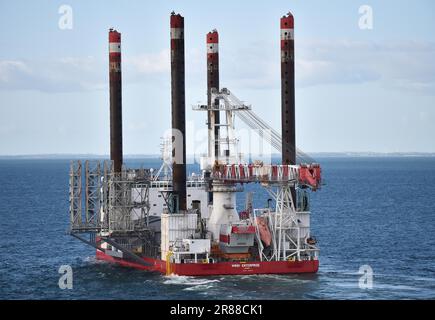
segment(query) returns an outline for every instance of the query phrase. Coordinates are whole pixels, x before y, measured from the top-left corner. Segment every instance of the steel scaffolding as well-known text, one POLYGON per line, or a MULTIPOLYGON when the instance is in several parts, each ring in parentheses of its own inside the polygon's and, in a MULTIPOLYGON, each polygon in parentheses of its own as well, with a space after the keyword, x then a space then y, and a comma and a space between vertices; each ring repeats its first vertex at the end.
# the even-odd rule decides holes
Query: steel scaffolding
POLYGON ((148 196, 148 192, 149 181, 145 175, 145 170, 124 170, 119 174, 113 174, 108 184, 108 195, 109 229, 111 232, 116 231, 131 231, 143 229, 146 225, 147 214, 149 209, 148 196))
POLYGON ((149 188, 150 178, 149 171, 144 169, 127 169, 123 167, 121 173, 115 173, 113 169, 113 163, 108 161, 101 162, 86 160, 83 169, 82 161, 71 161, 70 170, 70 233, 100 232, 127 232, 145 230, 148 224, 149 197, 149 188), (84 172, 84 180, 82 177, 84 172))
POLYGON ((158 247, 154 240, 154 231, 149 228, 148 220, 149 206, 149 186, 151 179, 149 170, 141 169, 128 169, 123 166, 121 172, 115 173, 112 161, 85 161, 84 166, 80 160, 71 162, 70 169, 70 227, 69 234, 93 247, 108 254, 118 254, 143 265, 150 265, 137 255, 143 253, 157 255, 158 247))
POLYGON ((85 224, 91 228, 96 228, 99 226, 98 215, 100 210, 101 198, 101 177, 100 162, 85 160, 85 177, 86 181, 85 186, 86 190, 85 197, 85 224))
MULTIPOLYGON (((291 184, 276 184, 266 186, 266 189, 275 201, 276 206, 274 212, 269 208, 259 209, 255 209, 251 219, 256 228, 256 233, 260 260, 275 261, 317 259, 319 249, 314 245, 307 242, 311 235, 305 231, 310 228, 301 225, 298 216, 301 212, 296 208, 291 195, 291 184), (263 218, 271 234, 271 245, 266 249, 261 240, 260 229, 258 223, 257 218, 263 218)), ((302 213, 309 214, 309 210, 302 213)))
POLYGON ((70 213, 70 229, 80 229, 82 222, 82 183, 81 178, 82 166, 81 161, 71 161, 70 167, 69 186, 69 201, 70 205, 69 209, 70 213))

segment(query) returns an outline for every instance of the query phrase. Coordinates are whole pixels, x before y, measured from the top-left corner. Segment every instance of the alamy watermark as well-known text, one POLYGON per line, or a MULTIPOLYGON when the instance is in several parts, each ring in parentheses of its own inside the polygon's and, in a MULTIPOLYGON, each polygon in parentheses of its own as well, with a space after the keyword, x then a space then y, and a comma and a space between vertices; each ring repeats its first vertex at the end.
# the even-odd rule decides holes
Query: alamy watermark
POLYGON ((362 275, 359 279, 359 288, 362 289, 372 289, 373 287, 373 269, 368 265, 362 265, 359 269, 358 273, 362 275))
POLYGON ((73 289, 73 271, 71 266, 69 265, 61 265, 59 268, 58 273, 61 274, 58 283, 59 288, 63 290, 66 289, 73 289))
POLYGON ((73 29, 73 10, 71 6, 69 5, 63 4, 58 8, 58 12, 61 16, 59 17, 58 24, 59 29, 64 30, 69 30, 73 29))
MULTIPOLYGON (((230 156, 236 157, 241 161, 248 160, 252 157, 260 161, 264 164, 272 164, 273 149, 271 143, 274 134, 268 129, 254 129, 242 128, 240 129, 233 129, 228 132, 222 128, 219 145, 220 156, 225 157, 226 150, 230 156)), ((213 152, 215 142, 213 136, 209 142, 209 133, 207 128, 197 128, 194 122, 190 121, 186 125, 186 135, 189 134, 191 143, 189 149, 186 144, 187 153, 201 156, 202 161, 213 167, 214 157, 209 158, 207 155, 213 152)), ((185 145, 184 137, 182 132, 176 129, 169 128, 163 132, 163 140, 166 147, 167 154, 163 158, 167 164, 177 163, 182 164, 185 145)), ((187 164, 193 163, 196 159, 189 158, 185 160, 187 164)), ((274 150, 278 152, 281 150, 274 150)))
POLYGON ((358 23, 359 28, 362 30, 372 30, 373 28, 373 10, 371 6, 369 5, 361 5, 358 11, 360 15, 358 23))

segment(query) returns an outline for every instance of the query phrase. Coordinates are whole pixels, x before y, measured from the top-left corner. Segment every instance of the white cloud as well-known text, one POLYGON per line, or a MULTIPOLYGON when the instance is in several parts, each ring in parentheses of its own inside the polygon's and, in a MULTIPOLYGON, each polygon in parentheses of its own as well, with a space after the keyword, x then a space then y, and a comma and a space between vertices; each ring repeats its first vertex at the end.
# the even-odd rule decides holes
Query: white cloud
MULTIPOLYGON (((108 69, 107 60, 98 58, 91 56, 86 57, 65 57, 49 60, 0 60, 0 90, 36 90, 46 92, 66 92, 77 91, 98 90, 103 89, 108 87, 108 69)), ((163 50, 157 53, 150 53, 133 56, 127 56, 123 58, 122 67, 124 70, 124 83, 133 83, 146 81, 150 81, 164 74, 170 73, 170 55, 169 50, 163 50)))
MULTIPOLYGON (((334 84, 355 84, 369 82, 377 82, 384 87, 396 90, 407 90, 419 93, 435 94, 435 43, 418 41, 385 42, 342 40, 322 40, 301 41, 296 42, 296 85, 300 87, 334 84)), ((92 90, 107 88, 107 67, 106 60, 90 56, 88 57, 65 57, 48 61, 25 60, 0 60, 0 90, 22 90, 30 89, 50 92, 92 90)), ((241 48, 222 48, 220 61, 222 73, 225 77, 220 81, 224 84, 228 82, 236 83, 240 87, 257 89, 280 88, 280 63, 276 43, 251 43, 241 48)), ((170 72, 170 50, 164 49, 155 53, 147 53, 123 58, 124 83, 129 83, 153 81, 162 77, 167 77, 170 72)), ((186 51, 186 71, 190 83, 197 83, 204 80, 205 68, 205 53, 201 50, 191 48, 186 51)))
POLYGON ((14 81, 14 76, 15 78, 17 74, 23 73, 27 73, 28 74, 30 70, 29 69, 22 61, 10 60, 3 60, 5 61, 0 61, 0 83, 2 83, 14 81))
POLYGON ((324 84, 337 83, 344 84, 359 83, 377 80, 381 77, 376 71, 368 69, 363 66, 343 64, 332 60, 320 60, 300 59, 296 61, 296 81, 299 86, 303 87, 324 84))
POLYGON ((435 52, 435 43, 413 41, 391 42, 366 42, 346 40, 324 41, 301 42, 297 56, 297 76, 298 84, 302 86, 308 86, 320 84, 341 83, 358 83, 378 81, 385 87, 402 90, 402 89, 425 91, 429 92, 435 88, 435 63, 433 59, 435 52))
MULTIPOLYGON (((36 90, 46 92, 66 92, 77 91, 98 90, 103 89, 108 87, 108 72, 107 61, 103 59, 98 59, 92 56, 86 57, 66 57, 50 60, 0 60, 0 90, 36 90)), ((163 50, 156 54, 146 54, 124 58, 123 68, 129 71, 124 73, 129 77, 123 80, 130 82, 147 81, 150 79, 142 77, 145 74, 152 74, 157 75, 170 72, 169 50, 163 50)))
MULTIPOLYGON (((355 41, 354 40, 315 40, 307 41, 301 40, 296 43, 296 85, 300 87, 334 84, 354 84, 370 82, 378 82, 385 87, 400 90, 406 90, 429 93, 435 93, 435 62, 433 58, 435 54, 435 44, 428 42, 409 41, 395 42, 355 41)), ((280 63, 276 45, 272 43, 264 44, 252 43, 245 47, 230 53, 231 58, 223 57, 224 61, 230 65, 228 75, 240 85, 256 89, 261 88, 280 88, 280 63)))
POLYGON ((31 69, 27 65, 27 64, 22 61, 16 60, 5 60, 0 62, 0 87, 3 87, 7 89, 11 89, 13 88, 24 79, 27 79, 33 77, 31 69))
POLYGON ((136 56, 132 57, 128 57, 124 60, 128 67, 132 67, 136 69, 140 73, 150 74, 157 73, 165 73, 170 72, 170 52, 167 48, 157 53, 149 53, 136 56))
POLYGON ((101 89, 101 82, 95 68, 97 60, 92 57, 84 58, 64 58, 47 61, 25 60, 0 61, 0 89, 7 90, 37 90, 49 92, 101 89))

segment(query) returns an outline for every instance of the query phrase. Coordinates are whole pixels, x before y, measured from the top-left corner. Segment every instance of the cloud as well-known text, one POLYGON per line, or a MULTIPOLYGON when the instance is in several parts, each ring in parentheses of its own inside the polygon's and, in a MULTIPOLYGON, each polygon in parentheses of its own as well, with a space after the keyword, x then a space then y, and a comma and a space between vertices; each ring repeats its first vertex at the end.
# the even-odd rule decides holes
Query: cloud
MULTIPOLYGON (((0 60, 0 90, 36 90, 44 92, 66 92, 100 90, 108 87, 108 66, 106 60, 97 58, 92 56, 86 57, 65 57, 49 60, 34 60, 30 59, 22 60, 0 60)), ((145 76, 153 75, 157 76, 170 73, 169 50, 163 50, 157 53, 142 54, 135 56, 125 56, 122 63, 124 82, 132 83, 146 81, 152 81, 153 79, 145 76)))
POLYGON ((364 66, 342 64, 336 61, 300 59, 296 61, 296 64, 297 84, 302 87, 325 84, 354 84, 378 80, 381 77, 379 73, 364 66))
POLYGON ((7 60, 3 61, 0 61, 0 82, 9 82, 14 81, 14 77, 18 74, 22 73, 27 74, 29 73, 29 70, 27 66, 22 62, 20 61, 7 60))
MULTIPOLYGON (((141 83, 145 82, 152 83, 170 83, 170 74, 171 70, 170 53, 170 49, 163 49, 156 53, 146 53, 133 56, 128 56, 123 59, 123 67, 125 71, 123 75, 124 79, 130 83, 135 82, 141 83)), ((205 52, 196 48, 188 48, 185 52, 185 62, 186 80, 191 84, 197 84, 201 82, 206 69, 205 52)))
POLYGON ((0 62, 0 87, 8 89, 12 88, 19 83, 24 79, 32 77, 32 72, 27 65, 23 61, 13 60, 4 60, 0 62))
POLYGON ((125 63, 130 67, 134 68, 139 73, 149 74, 162 73, 170 73, 170 53, 169 49, 164 49, 157 53, 153 53, 143 54, 131 57, 124 59, 125 63))
MULTIPOLYGON (((98 90, 108 88, 108 66, 106 60, 91 56, 87 57, 66 57, 50 60, 0 60, 0 90, 36 90, 46 92, 64 92, 98 90)), ((122 63, 124 83, 152 82, 163 77, 167 77, 170 73, 170 52, 167 48, 155 53, 147 53, 129 56, 123 56, 122 63)), ((201 54, 199 50, 193 49, 186 52, 186 70, 195 77, 198 72, 202 72, 206 65, 200 63, 201 54)))
POLYGON ((67 58, 55 59, 50 61, 24 60, 6 60, 0 61, 0 89, 7 90, 37 90, 47 92, 66 92, 80 90, 89 90, 100 89, 102 86, 101 80, 95 69, 98 64, 95 58, 91 57, 83 58, 67 58))
MULTIPOLYGON (((433 58, 435 51, 435 43, 419 41, 386 42, 342 40, 317 40, 307 41, 301 40, 296 43, 296 86, 303 87, 337 84, 343 85, 376 82, 389 89, 414 91, 420 93, 435 93, 435 62, 433 58)), ((275 43, 251 43, 237 51, 232 51, 229 58, 225 58, 229 62, 228 75, 240 86, 244 86, 254 89, 279 88, 280 84, 280 62, 275 43)))
MULTIPOLYGON (((413 41, 386 42, 318 39, 296 41, 296 86, 301 87, 336 84, 343 85, 350 84, 377 83, 388 89, 428 94, 435 94, 435 42, 413 41)), ((108 73, 106 59, 90 57, 66 57, 49 60, 0 60, 0 90, 38 90, 46 92, 57 92, 107 89, 108 73)), ((222 82, 247 88, 258 89, 280 88, 280 61, 276 43, 266 43, 252 42, 238 48, 221 48, 221 71, 225 77, 222 82)), ((124 83, 149 82, 166 79, 170 73, 170 50, 164 49, 158 52, 145 53, 132 56, 123 56, 124 83)), ((205 52, 196 48, 189 48, 186 52, 186 74, 190 83, 197 84, 204 81, 205 69, 205 52)))
POLYGON ((435 52, 435 44, 428 42, 409 41, 393 42, 363 42, 346 40, 301 42, 297 57, 297 76, 298 84, 302 86, 309 86, 321 84, 349 84, 380 81, 383 86, 400 90, 406 89, 413 91, 429 91, 435 88, 435 63, 432 58, 435 52))
POLYGON ((279 52, 276 52, 273 43, 263 43, 257 41, 243 44, 243 47, 238 47, 224 48, 220 49, 220 64, 221 72, 226 74, 228 78, 221 81, 225 83, 230 81, 240 87, 255 89, 268 89, 278 87, 280 82, 279 52))

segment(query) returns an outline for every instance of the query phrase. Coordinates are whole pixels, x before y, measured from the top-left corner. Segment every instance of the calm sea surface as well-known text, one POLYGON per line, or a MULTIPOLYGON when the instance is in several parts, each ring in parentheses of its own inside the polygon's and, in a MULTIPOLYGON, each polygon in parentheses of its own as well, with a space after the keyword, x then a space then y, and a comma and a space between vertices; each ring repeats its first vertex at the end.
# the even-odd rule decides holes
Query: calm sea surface
MULTIPOLYGON (((168 277, 113 265, 95 260, 93 249, 66 234, 68 227, 68 160, 0 160, 0 299, 420 299, 435 298, 435 157, 393 157, 388 158, 332 158, 316 159, 321 163, 326 184, 319 192, 312 194, 312 233, 318 238, 320 249, 320 270, 316 275, 196 277, 168 277), (58 270, 61 265, 70 265, 73 270, 73 290, 61 290, 58 286, 59 275, 58 270), (369 265, 374 273, 372 289, 359 289, 359 267, 369 265)), ((254 206, 265 207, 268 196, 258 185, 250 185, 244 190, 255 191, 254 206)), ((128 160, 128 166, 151 166, 158 168, 159 162, 155 160, 128 160)), ((238 206, 243 206, 244 194, 238 196, 238 206)))

